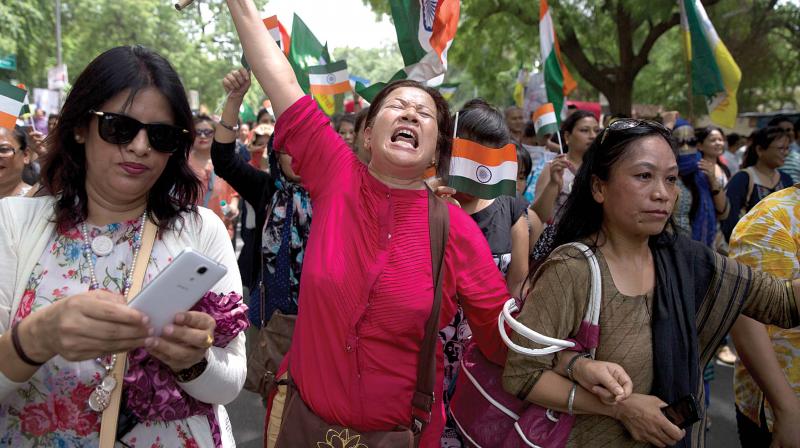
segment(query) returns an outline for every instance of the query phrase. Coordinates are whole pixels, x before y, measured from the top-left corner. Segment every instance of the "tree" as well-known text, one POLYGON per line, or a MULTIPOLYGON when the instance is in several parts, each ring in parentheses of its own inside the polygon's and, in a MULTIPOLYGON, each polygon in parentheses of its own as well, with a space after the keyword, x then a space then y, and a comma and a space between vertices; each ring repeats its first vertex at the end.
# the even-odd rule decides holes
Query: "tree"
MULTIPOLYGON (((608 98, 612 112, 630 114, 632 101, 663 104, 668 107, 682 106, 686 110, 686 71, 677 26, 679 22, 678 6, 674 1, 643 2, 638 0, 549 0, 562 50, 572 75, 579 81, 579 89, 573 96, 579 99, 595 99, 598 91, 608 98)), ((798 70, 789 73, 777 70, 797 66, 799 48, 797 41, 798 6, 791 4, 778 5, 776 0, 703 0, 717 30, 743 71, 743 80, 739 92, 743 108, 779 97, 786 98, 791 86, 798 85, 798 70)), ((462 0, 462 18, 457 36, 450 53, 450 64, 464 68, 479 87, 480 94, 495 102, 508 105, 516 72, 521 64, 528 66, 538 63, 538 6, 529 0, 462 0)), ((364 0, 380 14, 388 13, 388 0, 364 0)))
MULTIPOLYGON (((62 37, 63 59, 69 70, 70 81, 74 79, 91 60, 104 51, 118 45, 140 44, 155 50, 169 60, 179 74, 187 90, 199 90, 201 101, 214 111, 223 98, 221 79, 228 71, 239 66, 241 48, 224 0, 207 0, 196 3, 180 14, 171 6, 171 2, 162 0, 141 0, 126 2, 107 0, 62 0, 62 37)), ((0 79, 17 79, 32 87, 46 86, 46 70, 55 65, 56 56, 54 7, 52 0, 28 0, 0 4, 0 27, 3 31, 0 41, 0 53, 17 53, 18 68, 16 72, 0 71, 0 79)), ((263 94, 256 84, 248 96, 250 102, 258 101, 263 94)), ((257 0, 260 7, 267 0, 257 0)))

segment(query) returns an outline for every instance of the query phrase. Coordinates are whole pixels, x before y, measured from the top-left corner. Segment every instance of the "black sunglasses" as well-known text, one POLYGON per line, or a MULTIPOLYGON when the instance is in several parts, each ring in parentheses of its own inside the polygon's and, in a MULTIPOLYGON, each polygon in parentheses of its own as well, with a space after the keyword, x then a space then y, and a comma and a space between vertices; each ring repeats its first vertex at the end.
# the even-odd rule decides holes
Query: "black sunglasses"
POLYGON ((654 128, 667 135, 671 134, 670 130, 665 127, 661 123, 650 120, 628 119, 619 119, 610 123, 603 131, 603 135, 601 136, 600 143, 603 144, 608 134, 612 131, 617 131, 626 130, 642 126, 654 128))
POLYGON ((142 128, 146 128, 149 145, 157 151, 164 153, 173 153, 180 149, 188 148, 190 134, 188 130, 166 124, 150 123, 146 124, 128 116, 115 113, 90 110, 92 114, 98 116, 98 134, 105 141, 112 144, 122 145, 130 143, 136 136, 142 128))

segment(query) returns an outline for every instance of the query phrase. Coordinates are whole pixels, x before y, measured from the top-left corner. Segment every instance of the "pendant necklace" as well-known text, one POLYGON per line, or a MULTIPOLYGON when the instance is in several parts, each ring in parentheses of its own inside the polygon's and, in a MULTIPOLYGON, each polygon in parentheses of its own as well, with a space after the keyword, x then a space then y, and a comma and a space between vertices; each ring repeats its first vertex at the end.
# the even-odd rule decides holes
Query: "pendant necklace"
MULTIPOLYGON (((117 386, 117 382, 112 373, 117 360, 117 355, 113 354, 104 358, 95 359, 105 371, 100 382, 91 393, 88 400, 89 407, 94 411, 99 413, 104 411, 109 406, 112 393, 117 386)), ((83 239, 83 253, 88 266, 90 277, 90 283, 89 290, 99 289, 100 285, 96 277, 93 258, 93 253, 99 257, 108 255, 112 253, 114 246, 113 240, 105 235, 99 235, 90 241, 88 227, 85 221, 81 223, 81 231, 83 239)), ((142 215, 140 221, 140 226, 134 236, 133 247, 133 256, 132 263, 125 278, 122 292, 127 303, 128 295, 132 282, 133 271, 139 254, 144 226, 147 218, 146 210, 142 215)))

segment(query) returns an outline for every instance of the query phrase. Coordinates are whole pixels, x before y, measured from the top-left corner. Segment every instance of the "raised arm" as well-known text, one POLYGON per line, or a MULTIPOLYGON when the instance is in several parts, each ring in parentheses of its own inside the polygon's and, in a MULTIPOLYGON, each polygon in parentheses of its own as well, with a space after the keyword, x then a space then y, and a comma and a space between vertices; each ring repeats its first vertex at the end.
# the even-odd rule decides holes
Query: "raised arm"
POLYGON ((295 74, 283 53, 272 38, 260 18, 260 14, 252 0, 226 0, 246 57, 256 78, 271 101, 276 118, 305 94, 297 82, 295 74))
POLYGON ((271 194, 272 188, 269 192, 266 188, 274 183, 272 176, 264 171, 255 168, 236 155, 235 150, 235 144, 236 132, 226 127, 231 126, 237 122, 239 108, 250 85, 250 75, 245 69, 240 69, 227 74, 223 81, 223 87, 228 95, 224 105, 220 123, 216 124, 215 137, 212 146, 211 154, 215 172, 233 187, 246 201, 256 205, 260 203, 263 195, 271 194))

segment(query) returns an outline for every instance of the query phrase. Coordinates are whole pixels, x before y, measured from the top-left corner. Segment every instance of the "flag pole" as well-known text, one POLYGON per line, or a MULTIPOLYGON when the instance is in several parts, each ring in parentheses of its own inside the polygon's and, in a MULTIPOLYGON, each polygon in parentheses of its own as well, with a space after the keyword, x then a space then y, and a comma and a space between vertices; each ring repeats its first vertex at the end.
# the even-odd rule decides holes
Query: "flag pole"
POLYGON ((695 121, 695 117, 693 103, 693 88, 691 68, 691 61, 686 59, 685 63, 687 79, 687 99, 689 107, 689 117, 690 123, 694 126, 695 121))
POLYGON ((561 136, 560 134, 560 130, 557 130, 556 135, 557 133, 557 138, 559 146, 559 154, 562 155, 564 154, 561 136))

